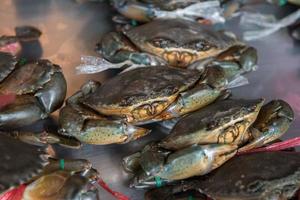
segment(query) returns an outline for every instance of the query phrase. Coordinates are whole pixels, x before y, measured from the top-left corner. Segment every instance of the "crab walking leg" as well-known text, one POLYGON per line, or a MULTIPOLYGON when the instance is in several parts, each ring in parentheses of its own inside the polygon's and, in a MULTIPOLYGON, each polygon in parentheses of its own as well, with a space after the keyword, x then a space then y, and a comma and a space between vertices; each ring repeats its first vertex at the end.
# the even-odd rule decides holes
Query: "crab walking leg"
POLYGON ((239 152, 241 152, 249 150, 263 146, 279 138, 287 131, 291 124, 294 118, 293 110, 287 103, 281 100, 274 100, 263 106, 252 128, 249 130, 252 137, 252 140, 246 145, 239 149, 239 152))
POLYGON ((105 35, 100 44, 98 44, 98 49, 104 58, 111 62, 112 66, 115 63, 120 63, 124 62, 124 67, 127 63, 131 66, 151 66, 166 65, 166 62, 162 59, 157 56, 152 55, 147 53, 142 53, 137 50, 133 48, 126 38, 118 33, 112 32, 112 33, 105 35), (129 63, 125 61, 129 61, 131 63, 129 63))
POLYGON ((27 132, 15 132, 11 134, 11 136, 20 140, 27 143, 35 145, 55 144, 58 144, 65 147, 77 149, 81 147, 81 142, 77 140, 74 138, 67 137, 57 134, 50 133, 46 132, 39 133, 27 132))

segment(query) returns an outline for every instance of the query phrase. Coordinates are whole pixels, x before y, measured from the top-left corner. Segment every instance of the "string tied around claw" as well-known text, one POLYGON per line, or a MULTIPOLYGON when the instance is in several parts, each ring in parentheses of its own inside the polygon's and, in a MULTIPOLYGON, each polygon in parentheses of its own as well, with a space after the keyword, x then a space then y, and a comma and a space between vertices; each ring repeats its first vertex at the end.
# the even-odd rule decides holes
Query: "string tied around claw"
POLYGON ((241 155, 245 154, 261 152, 269 152, 285 150, 286 149, 295 147, 300 146, 300 137, 296 137, 285 141, 273 143, 273 144, 267 146, 254 149, 242 152, 238 152, 237 155, 241 155))
POLYGON ((119 192, 113 190, 106 184, 102 178, 98 178, 98 179, 97 183, 105 190, 114 196, 116 199, 121 200, 130 200, 130 198, 123 194, 119 192))

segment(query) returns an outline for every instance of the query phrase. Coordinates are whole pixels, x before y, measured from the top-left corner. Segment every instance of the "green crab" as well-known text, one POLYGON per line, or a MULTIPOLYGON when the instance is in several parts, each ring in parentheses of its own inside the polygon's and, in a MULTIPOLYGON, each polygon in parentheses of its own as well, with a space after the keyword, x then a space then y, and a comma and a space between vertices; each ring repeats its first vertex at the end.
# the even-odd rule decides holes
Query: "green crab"
POLYGON ((178 182, 177 184, 155 189, 148 191, 145 195, 145 200, 166 200, 173 199, 179 200, 181 195, 183 195, 188 199, 193 199, 206 200, 205 193, 210 199, 225 200, 288 200, 293 198, 298 199, 295 195, 300 188, 300 152, 283 152, 267 152, 242 155, 234 157, 222 166, 213 172, 205 176, 200 177, 196 177, 178 182))
POLYGON ((177 19, 171 19, 167 20, 156 20, 146 24, 121 33, 113 32, 106 34, 98 45, 97 50, 103 58, 92 59, 89 57, 83 57, 83 65, 78 66, 77 70, 81 73, 93 73, 105 70, 109 68, 127 68, 126 70, 133 69, 139 67, 162 66, 171 66, 176 67, 202 70, 208 66, 219 66, 223 68, 229 68, 238 70, 242 73, 249 72, 256 69, 257 59, 257 54, 255 49, 237 40, 233 33, 217 31, 213 30, 209 27, 204 26, 194 22, 177 19))
POLYGON ((81 90, 68 99, 65 107, 60 110, 59 120, 61 127, 61 133, 65 135, 70 135, 85 143, 96 144, 105 144, 129 142, 147 134, 150 130, 136 126, 137 125, 149 123, 178 117, 204 107, 222 97, 231 79, 235 79, 239 72, 229 68, 225 69, 218 66, 210 67, 203 69, 203 71, 191 70, 162 66, 138 68, 120 74, 102 84, 92 81, 82 86, 81 90))
POLYGON ((228 100, 219 101, 200 110, 187 115, 179 120, 167 137, 156 143, 152 143, 146 146, 143 150, 125 158, 123 164, 126 171, 132 172, 136 175, 131 186, 137 188, 152 187, 155 183, 155 177, 159 177, 162 181, 171 182, 188 178, 193 176, 204 175, 217 168, 235 155, 238 151, 242 152, 265 145, 281 137, 288 129, 293 119, 293 111, 287 103, 281 100, 274 100, 263 106, 264 99, 248 100, 239 99, 235 100, 230 99, 228 100))
POLYGON ((67 87, 65 78, 60 67, 52 63, 48 60, 41 60, 24 63, 17 60, 15 56, 5 52, 0 52, 0 95, 14 95, 15 99, 13 102, 0 108, 0 128, 14 128, 29 125, 41 119, 48 117, 51 113, 60 108, 64 101, 67 87))
POLYGON ((94 199, 98 199, 98 193, 93 184, 99 175, 95 170, 91 168, 91 164, 89 161, 81 159, 73 159, 67 160, 54 158, 55 154, 51 146, 35 146, 10 137, 3 133, 0 133, 0 140, 1 160, 3 161, 0 165, 0 196, 11 189, 17 187, 21 184, 26 184, 26 188, 22 198, 25 200, 35 200, 78 199, 84 199, 88 197, 94 199))

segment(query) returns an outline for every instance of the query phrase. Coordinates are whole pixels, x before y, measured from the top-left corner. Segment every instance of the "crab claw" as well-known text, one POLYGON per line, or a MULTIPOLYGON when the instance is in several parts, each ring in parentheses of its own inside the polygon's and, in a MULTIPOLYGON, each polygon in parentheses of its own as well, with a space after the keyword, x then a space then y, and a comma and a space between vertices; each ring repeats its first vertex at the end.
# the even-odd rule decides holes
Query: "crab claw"
POLYGON ((7 75, 7 77, 0 83, 0 93, 5 94, 17 94, 16 99, 13 103, 0 109, 0 127, 18 127, 31 124, 37 121, 37 120, 46 118, 49 114, 53 112, 61 106, 64 100, 66 93, 66 81, 59 66, 54 64, 47 60, 38 60, 40 61, 27 63, 24 65, 17 65, 15 69, 7 75))
POLYGON ((274 141, 279 138, 287 131, 291 124, 294 118, 294 114, 292 109, 289 104, 281 100, 274 100, 263 106, 253 126, 250 130, 250 135, 252 136, 252 140, 246 145, 241 148, 237 151, 242 152, 246 151, 263 146, 269 143, 274 141))
POLYGON ((84 143, 101 145, 117 143, 125 143, 130 141, 135 140, 143 136, 148 134, 150 131, 144 128, 138 127, 122 122, 116 121, 112 121, 102 118, 91 113, 88 114, 88 111, 83 109, 82 107, 80 112, 70 105, 68 105, 61 109, 59 117, 61 128, 61 134, 72 136, 84 143))
POLYGON ((131 187, 138 188, 145 188, 154 187, 157 183, 157 178, 159 176, 160 184, 164 183, 168 183, 196 176, 204 175, 210 172, 220 166, 235 155, 237 151, 238 146, 233 144, 215 144, 213 145, 194 145, 187 148, 170 153, 167 157, 165 162, 160 171, 155 174, 147 175, 147 173, 143 170, 135 176, 131 184, 131 187))
POLYGON ((257 53, 256 49, 252 47, 240 46, 234 46, 222 53, 217 56, 216 61, 213 61, 213 64, 216 65, 223 67, 226 71, 227 68, 227 77, 233 77, 237 75, 237 74, 241 74, 256 70, 257 66, 257 53))
POLYGON ((157 175, 162 178, 170 180, 179 180, 187 178, 194 176, 206 174, 215 169, 224 163, 235 155, 237 151, 238 146, 233 144, 218 144, 214 145, 202 145, 204 146, 196 145, 175 152, 169 155, 163 170, 159 173, 157 175))
POLYGON ((84 96, 94 91, 100 84, 100 83, 93 81, 88 81, 81 89, 67 100, 67 105, 60 110, 59 119, 59 123, 61 127, 60 132, 65 135, 72 136, 84 143, 91 144, 101 145, 117 143, 125 143, 139 138, 148 134, 150 131, 147 129, 131 125, 126 123, 122 121, 116 121, 107 119, 84 106, 81 105, 81 101, 84 96))

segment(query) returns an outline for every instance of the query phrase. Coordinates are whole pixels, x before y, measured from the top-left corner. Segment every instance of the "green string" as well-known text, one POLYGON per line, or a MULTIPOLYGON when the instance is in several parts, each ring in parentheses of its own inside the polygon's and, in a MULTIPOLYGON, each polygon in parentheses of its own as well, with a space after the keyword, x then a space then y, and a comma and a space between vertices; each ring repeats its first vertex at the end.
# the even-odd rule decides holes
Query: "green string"
POLYGON ((136 25, 137 27, 137 21, 135 20, 131 20, 131 25, 135 27, 136 25))
POLYGON ((25 58, 21 58, 19 62, 20 65, 22 65, 26 64, 27 60, 25 58))
POLYGON ((65 162, 64 159, 60 159, 60 169, 63 170, 64 170, 65 166, 65 162))
POLYGON ((279 2, 278 1, 279 5, 280 6, 284 6, 287 2, 287 0, 278 0, 279 2))
POLYGON ((193 196, 190 195, 188 198, 188 200, 194 200, 193 196))
POLYGON ((156 176, 155 177, 156 187, 158 188, 162 186, 162 182, 160 177, 156 176))

